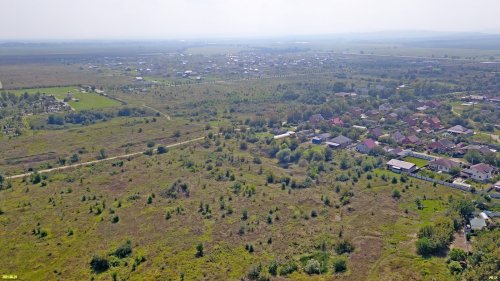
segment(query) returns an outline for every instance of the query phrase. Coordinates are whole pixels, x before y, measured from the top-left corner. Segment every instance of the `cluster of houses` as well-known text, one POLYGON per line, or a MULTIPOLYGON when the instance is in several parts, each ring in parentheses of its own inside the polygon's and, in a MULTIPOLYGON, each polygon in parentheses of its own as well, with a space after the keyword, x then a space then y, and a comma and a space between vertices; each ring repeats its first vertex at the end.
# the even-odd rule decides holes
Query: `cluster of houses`
MULTIPOLYGON (((344 135, 338 135, 334 137, 329 133, 316 133, 315 129, 304 130, 296 132, 289 131, 283 134, 276 135, 275 139, 293 136, 308 140, 315 145, 325 145, 335 149, 353 149, 364 154, 371 154, 376 149, 394 157, 387 164, 387 168, 398 173, 414 173, 420 168, 413 163, 403 161, 405 157, 410 156, 427 160, 427 168, 438 173, 446 173, 464 179, 470 179, 477 182, 484 183, 491 182, 496 176, 498 172, 497 167, 484 163, 468 164, 464 161, 454 159, 448 156, 461 157, 470 150, 475 150, 482 154, 496 153, 496 151, 484 145, 480 145, 461 143, 455 144, 451 139, 455 136, 468 136, 473 135, 474 131, 460 125, 453 126, 446 129, 437 116, 417 115, 409 115, 404 121, 410 129, 406 130, 407 134, 397 131, 391 133, 385 132, 380 126, 369 129, 363 126, 351 126, 360 129, 367 130, 367 137, 357 143, 344 135), (442 138, 429 141, 420 139, 417 135, 424 133, 443 134, 442 138), (426 148, 426 153, 420 153, 412 150, 426 148), (440 158, 429 153, 441 154, 440 158)), ((346 125, 342 118, 337 116, 327 120, 320 114, 315 114, 309 117, 308 123, 314 128, 327 122, 329 126, 345 127, 346 125)), ((391 104, 382 104, 377 112, 389 113, 392 109, 391 104)), ((438 107, 441 103, 430 101, 421 106, 438 107)), ((357 114, 355 109, 351 113, 357 114)))
POLYGON ((499 103, 500 102, 500 98, 499 100, 498 97, 490 97, 483 95, 475 95, 474 94, 470 95, 464 96, 459 99, 464 102, 466 102, 462 105, 471 105, 483 102, 499 103))

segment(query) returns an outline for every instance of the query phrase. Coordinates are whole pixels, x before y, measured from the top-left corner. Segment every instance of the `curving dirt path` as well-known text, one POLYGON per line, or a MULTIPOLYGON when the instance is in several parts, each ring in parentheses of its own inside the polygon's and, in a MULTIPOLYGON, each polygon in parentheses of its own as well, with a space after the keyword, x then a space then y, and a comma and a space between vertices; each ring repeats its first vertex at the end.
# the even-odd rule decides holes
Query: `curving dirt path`
MULTIPOLYGON (((120 155, 115 156, 102 159, 85 162, 70 165, 41 170, 37 173, 49 173, 54 171, 67 170, 65 169, 75 168, 102 162, 107 161, 119 159, 126 158, 143 154, 144 150, 139 152, 137 152, 120 155)), ((192 139, 185 141, 172 144, 165 146, 168 148, 174 147, 202 140, 206 137, 200 137, 198 138, 192 139)), ((14 179, 21 178, 27 176, 31 176, 32 172, 28 173, 25 173, 11 176, 7 176, 6 179, 14 179)))

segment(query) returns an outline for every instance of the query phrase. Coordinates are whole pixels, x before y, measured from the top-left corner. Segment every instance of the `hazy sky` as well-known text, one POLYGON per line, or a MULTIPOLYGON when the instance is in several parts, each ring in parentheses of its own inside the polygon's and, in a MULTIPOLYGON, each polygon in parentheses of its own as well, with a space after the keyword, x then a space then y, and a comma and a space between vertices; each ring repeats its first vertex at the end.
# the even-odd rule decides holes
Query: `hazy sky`
POLYGON ((339 33, 399 30, 474 31, 500 33, 500 0, 0 0, 0 39, 156 39, 211 37, 237 37, 339 33))

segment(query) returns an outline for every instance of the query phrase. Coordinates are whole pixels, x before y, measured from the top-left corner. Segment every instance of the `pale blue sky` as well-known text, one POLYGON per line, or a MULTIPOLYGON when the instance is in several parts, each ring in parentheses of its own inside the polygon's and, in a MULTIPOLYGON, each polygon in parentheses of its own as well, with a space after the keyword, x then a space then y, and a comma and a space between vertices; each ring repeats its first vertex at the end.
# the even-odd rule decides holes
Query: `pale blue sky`
POLYGON ((0 0, 2 11, 0 18, 0 39, 158 39, 212 37, 241 37, 362 32, 400 30, 453 31, 472 31, 500 33, 500 0, 238 0, 0 0))

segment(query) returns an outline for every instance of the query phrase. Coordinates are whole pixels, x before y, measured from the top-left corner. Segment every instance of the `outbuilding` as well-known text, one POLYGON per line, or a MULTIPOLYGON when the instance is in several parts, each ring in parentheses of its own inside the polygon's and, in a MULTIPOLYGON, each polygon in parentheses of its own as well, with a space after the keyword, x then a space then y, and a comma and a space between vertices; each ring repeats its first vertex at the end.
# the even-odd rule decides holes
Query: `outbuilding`
POLYGON ((399 173, 404 172, 409 173, 414 171, 418 168, 417 167, 415 164, 408 162, 395 159, 391 159, 391 160, 387 162, 387 168, 395 172, 399 173))

